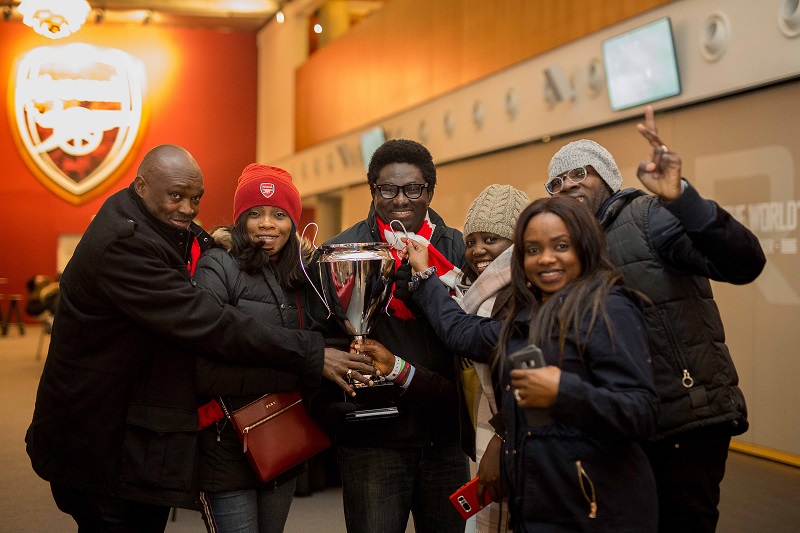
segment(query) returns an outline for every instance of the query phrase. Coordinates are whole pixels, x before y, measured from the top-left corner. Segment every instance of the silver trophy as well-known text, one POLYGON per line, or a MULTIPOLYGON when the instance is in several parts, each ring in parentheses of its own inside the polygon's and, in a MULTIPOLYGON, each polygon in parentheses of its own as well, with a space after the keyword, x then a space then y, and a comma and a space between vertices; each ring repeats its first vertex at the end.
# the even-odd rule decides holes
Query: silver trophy
POLYGON ((351 243, 343 244, 324 245, 320 247, 321 255, 318 263, 323 294, 332 300, 324 302, 331 313, 337 316, 348 333, 358 341, 368 334, 387 305, 391 294, 391 281, 390 277, 394 270, 395 261, 390 252, 390 245, 385 243, 351 243))
MULTIPOLYGON (((391 298, 392 276, 395 261, 390 252, 391 245, 384 243, 350 243, 344 244, 323 245, 319 248, 321 256, 318 262, 323 301, 330 312, 355 340, 362 340, 385 312, 391 298)), ((359 389, 358 396, 353 400, 357 405, 357 409, 346 416, 351 420, 364 420, 398 415, 397 407, 392 405, 398 394, 396 385, 381 376, 369 376, 374 383, 372 387, 367 387, 358 381, 352 380, 351 384, 359 389)))

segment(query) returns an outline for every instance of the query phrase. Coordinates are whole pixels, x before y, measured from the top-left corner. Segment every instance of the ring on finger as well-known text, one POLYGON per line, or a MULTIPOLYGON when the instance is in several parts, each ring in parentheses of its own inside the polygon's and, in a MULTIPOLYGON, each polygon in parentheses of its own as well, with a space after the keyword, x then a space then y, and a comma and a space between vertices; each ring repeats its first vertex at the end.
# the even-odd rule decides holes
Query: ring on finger
POLYGON ((347 378, 351 378, 352 372, 353 372, 352 369, 348 369, 346 373, 347 378))
POLYGON ((513 393, 514 397, 517 402, 520 402, 522 399, 520 395, 519 389, 514 388, 513 393))
POLYGON ((663 144, 659 147, 661 148, 663 153, 665 153, 669 152, 669 148, 665 145, 663 144))

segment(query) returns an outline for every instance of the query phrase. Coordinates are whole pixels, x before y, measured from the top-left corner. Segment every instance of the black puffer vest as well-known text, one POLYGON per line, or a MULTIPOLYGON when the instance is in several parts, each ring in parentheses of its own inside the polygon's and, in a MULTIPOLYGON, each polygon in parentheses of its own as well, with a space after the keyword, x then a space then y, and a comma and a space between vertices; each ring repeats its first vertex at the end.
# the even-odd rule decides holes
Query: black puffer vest
POLYGON ((728 424, 732 435, 742 434, 748 426, 744 396, 738 386, 738 376, 726 345, 723 324, 707 278, 678 271, 665 264, 654 248, 649 236, 649 209, 655 197, 644 194, 632 200, 628 197, 621 197, 618 204, 605 211, 611 218, 603 221, 611 261, 620 269, 626 285, 647 295, 654 303, 645 309, 656 386, 660 401, 659 423, 655 438, 662 438, 691 429, 719 424, 728 424))

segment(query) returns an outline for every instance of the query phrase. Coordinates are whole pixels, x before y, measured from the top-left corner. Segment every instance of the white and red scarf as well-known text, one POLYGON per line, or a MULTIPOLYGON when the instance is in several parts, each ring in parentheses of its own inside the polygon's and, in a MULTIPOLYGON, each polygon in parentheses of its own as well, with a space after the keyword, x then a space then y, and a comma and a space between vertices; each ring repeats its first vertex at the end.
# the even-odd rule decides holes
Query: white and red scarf
MULTIPOLYGON (((430 220, 429 216, 426 212, 426 216, 420 229, 416 232, 397 232, 376 215, 376 220, 382 241, 392 245, 391 252, 395 260, 395 271, 399 268, 401 261, 399 251, 403 251, 405 244, 399 239, 407 237, 427 246, 429 255, 429 266, 436 266, 438 276, 441 282, 450 288, 452 296, 454 292, 457 281, 461 276, 461 270, 448 261, 429 241, 436 227, 430 220)), ((389 305, 397 317, 405 320, 415 318, 404 302, 396 298, 392 298, 389 305)))

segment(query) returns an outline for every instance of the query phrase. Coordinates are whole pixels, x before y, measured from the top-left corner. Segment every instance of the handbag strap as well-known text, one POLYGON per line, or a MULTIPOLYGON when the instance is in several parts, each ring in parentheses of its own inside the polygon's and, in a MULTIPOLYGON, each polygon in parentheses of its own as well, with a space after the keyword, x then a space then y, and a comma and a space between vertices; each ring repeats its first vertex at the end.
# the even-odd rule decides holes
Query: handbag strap
POLYGON ((231 420, 231 417, 229 412, 221 396, 220 397, 219 395, 218 400, 227 420, 231 420))

